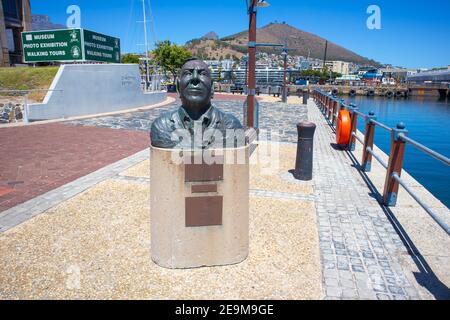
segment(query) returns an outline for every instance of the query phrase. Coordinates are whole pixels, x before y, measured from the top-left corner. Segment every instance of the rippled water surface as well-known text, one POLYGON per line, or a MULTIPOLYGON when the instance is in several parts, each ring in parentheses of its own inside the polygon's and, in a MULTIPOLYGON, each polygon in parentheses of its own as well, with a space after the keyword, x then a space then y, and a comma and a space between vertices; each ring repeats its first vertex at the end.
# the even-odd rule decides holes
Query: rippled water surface
MULTIPOLYGON (((373 110, 376 114, 377 120, 392 127, 399 122, 404 122, 409 130, 409 137, 450 158, 450 101, 440 101, 436 98, 426 98, 394 99, 378 98, 356 97, 349 100, 356 104, 362 112, 367 113, 373 110)), ((450 207, 450 167, 447 166, 409 145, 406 150, 405 163, 406 170, 448 207, 450 207)), ((377 127, 375 142, 384 152, 388 154, 390 149, 390 134, 382 129, 377 127)), ((359 130, 364 131, 364 125, 363 121, 359 121, 359 130)))

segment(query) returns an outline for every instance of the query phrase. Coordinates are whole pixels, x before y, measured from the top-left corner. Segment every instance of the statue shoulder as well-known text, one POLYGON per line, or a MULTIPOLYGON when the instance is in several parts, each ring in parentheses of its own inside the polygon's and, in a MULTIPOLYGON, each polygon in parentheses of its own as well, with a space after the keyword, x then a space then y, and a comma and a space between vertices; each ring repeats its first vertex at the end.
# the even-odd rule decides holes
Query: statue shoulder
POLYGON ((174 144, 171 137, 172 132, 175 130, 175 124, 174 115, 176 111, 171 111, 163 114, 154 121, 151 126, 151 130, 150 135, 152 144, 154 147, 169 148, 173 148, 174 144))
POLYGON ((243 127, 241 123, 233 114, 229 113, 225 113, 224 116, 224 121, 227 129, 242 129, 243 127))
POLYGON ((216 111, 220 114, 220 117, 226 129, 242 129, 243 127, 241 123, 238 119, 238 118, 233 115, 234 114, 224 112, 216 107, 215 106, 216 111))
POLYGON ((164 113, 156 119, 154 121, 152 124, 152 132, 154 128, 156 130, 168 131, 172 131, 171 129, 174 123, 174 111, 169 111, 164 113))

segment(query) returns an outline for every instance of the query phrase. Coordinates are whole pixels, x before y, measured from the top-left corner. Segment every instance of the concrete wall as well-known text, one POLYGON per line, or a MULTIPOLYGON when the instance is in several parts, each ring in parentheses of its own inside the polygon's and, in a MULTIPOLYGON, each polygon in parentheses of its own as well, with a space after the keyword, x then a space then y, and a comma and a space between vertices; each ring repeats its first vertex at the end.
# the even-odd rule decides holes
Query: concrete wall
POLYGON ((159 92, 143 93, 140 86, 140 75, 138 65, 130 64, 101 64, 97 65, 65 65, 61 66, 51 86, 49 91, 42 104, 29 104, 27 112, 28 120, 32 121, 56 119, 119 111, 147 106, 162 102, 166 99, 166 92, 159 92))

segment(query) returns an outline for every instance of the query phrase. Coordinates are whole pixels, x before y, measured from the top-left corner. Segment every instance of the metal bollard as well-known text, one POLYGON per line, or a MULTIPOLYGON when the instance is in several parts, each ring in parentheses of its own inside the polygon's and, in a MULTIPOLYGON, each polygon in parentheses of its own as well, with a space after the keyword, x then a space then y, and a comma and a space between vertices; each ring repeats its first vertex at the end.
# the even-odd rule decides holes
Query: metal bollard
POLYGON ((303 93, 303 104, 306 105, 309 98, 309 92, 308 90, 304 90, 303 93))
POLYGON ((296 167, 294 177, 299 180, 307 181, 312 180, 313 176, 312 174, 313 168, 313 148, 314 136, 316 128, 316 124, 309 122, 304 122, 297 125, 298 133, 298 142, 296 163, 296 167))

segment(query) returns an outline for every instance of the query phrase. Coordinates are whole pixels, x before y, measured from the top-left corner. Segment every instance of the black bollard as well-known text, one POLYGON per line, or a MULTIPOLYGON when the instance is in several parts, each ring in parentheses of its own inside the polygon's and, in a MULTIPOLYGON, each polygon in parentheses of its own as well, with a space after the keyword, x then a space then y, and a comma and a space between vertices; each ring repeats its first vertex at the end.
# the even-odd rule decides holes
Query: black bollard
POLYGON ((309 92, 308 90, 304 90, 303 93, 303 104, 306 105, 309 98, 309 92))
POLYGON ((304 122, 297 125, 298 133, 298 143, 296 163, 296 167, 294 177, 299 180, 308 181, 312 180, 313 176, 312 172, 313 170, 313 148, 314 136, 316 128, 316 124, 309 122, 304 122))

